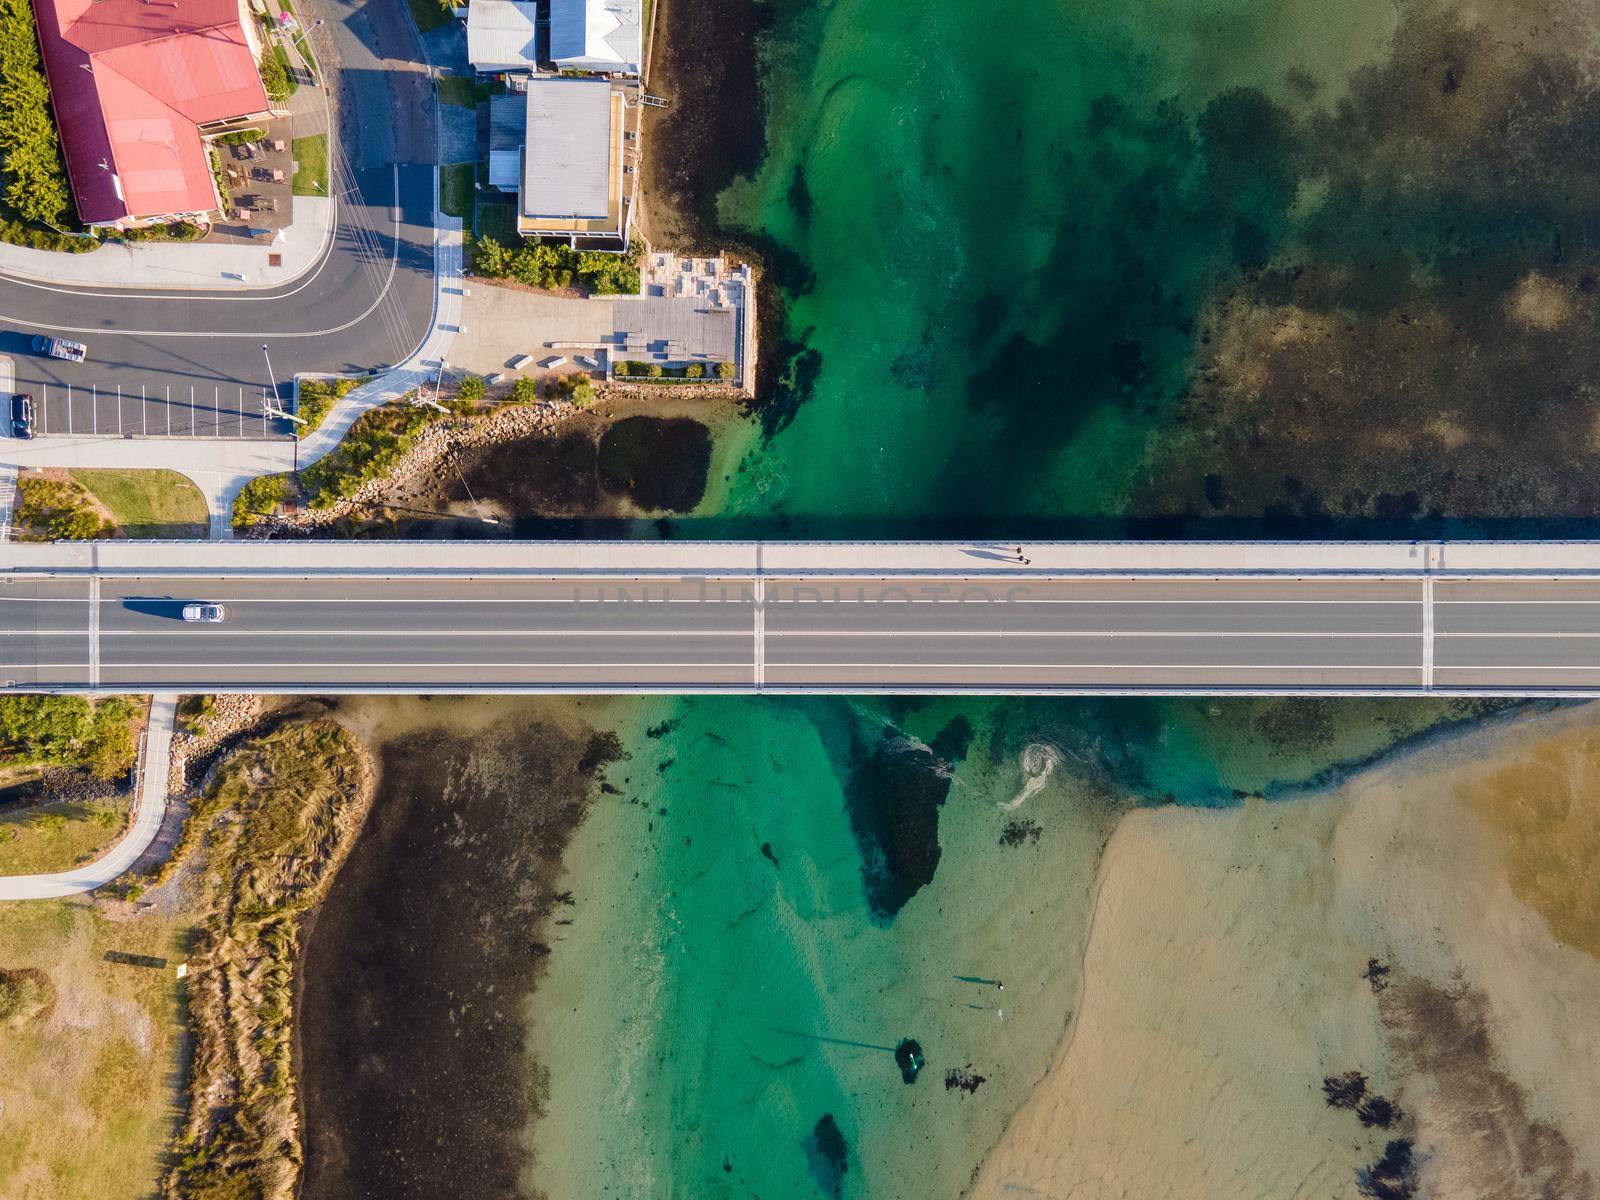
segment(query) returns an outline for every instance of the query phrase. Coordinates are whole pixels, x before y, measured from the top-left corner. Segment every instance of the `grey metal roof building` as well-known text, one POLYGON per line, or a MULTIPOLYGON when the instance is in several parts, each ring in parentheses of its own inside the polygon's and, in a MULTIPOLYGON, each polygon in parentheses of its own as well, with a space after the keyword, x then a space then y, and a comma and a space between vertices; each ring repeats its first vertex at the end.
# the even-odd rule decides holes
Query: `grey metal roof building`
POLYGON ((504 191, 515 192, 520 184, 522 151, 526 136, 526 101, 524 95, 510 93, 491 96, 489 102, 489 185, 504 191))
POLYGON ((469 61, 475 70, 485 73, 531 71, 536 67, 537 51, 536 43, 537 11, 535 3, 522 0, 474 0, 468 9, 467 32, 469 61))
POLYGON ((526 95, 526 125, 519 204, 519 229, 528 236, 625 237, 626 223, 622 181, 623 98, 605 80, 544 77, 529 80, 526 95))
POLYGON ((642 58, 641 0, 551 0, 550 30, 551 58, 559 67, 607 73, 639 75, 642 58))

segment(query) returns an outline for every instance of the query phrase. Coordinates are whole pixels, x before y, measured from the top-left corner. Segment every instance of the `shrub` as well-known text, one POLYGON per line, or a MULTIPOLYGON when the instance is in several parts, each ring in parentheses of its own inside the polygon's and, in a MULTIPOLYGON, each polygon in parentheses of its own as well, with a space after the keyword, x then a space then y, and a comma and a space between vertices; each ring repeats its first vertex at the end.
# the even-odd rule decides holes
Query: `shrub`
POLYGON ((565 289, 575 283, 594 294, 633 294, 639 290, 639 260, 643 252, 643 244, 636 241, 622 254, 589 251, 577 252, 568 247, 523 241, 519 247, 507 247, 488 236, 474 242, 474 271, 487 278, 509 278, 528 286, 551 290, 565 289))
POLYGON ((525 377, 516 379, 512 389, 512 400, 517 403, 531 403, 538 399, 538 385, 536 379, 525 377))
POLYGON ((704 368, 701 364, 695 363, 687 366, 684 371, 684 377, 691 379, 699 379, 703 377, 704 373, 704 368))
POLYGON ((255 477, 247 482, 236 497, 233 505, 232 522, 235 528, 245 528, 274 513, 289 499, 289 486, 287 477, 280 475, 255 477))
POLYGON ((83 762, 97 778, 108 781, 122 778, 131 773, 138 755, 131 725, 136 709, 120 696, 101 701, 95 708, 88 742, 83 754, 83 762))
POLYGON ((664 367, 661 364, 652 362, 647 366, 646 373, 650 379, 658 379, 663 377, 665 373, 664 367))
POLYGON ((735 374, 735 369, 733 363, 724 361, 716 364, 715 371, 717 378, 724 380, 729 380, 733 378, 735 374))
POLYGON ((112 524, 103 522, 90 505, 88 493, 76 484, 36 478, 24 478, 19 482, 15 522, 19 528, 19 540, 92 540, 115 531, 112 524))
POLYGON ((474 374, 468 374, 461 379, 458 386, 458 395, 460 399, 475 402, 483 397, 485 390, 485 380, 481 376, 474 374))
POLYGON ((34 249, 65 253, 78 253, 91 251, 100 248, 101 242, 92 235, 74 236, 50 230, 31 227, 14 220, 2 220, 0 224, 0 242, 30 247, 34 249))
POLYGON ((258 65, 264 86, 270 101, 274 104, 281 103, 291 95, 294 89, 282 62, 270 46, 263 52, 258 65))
POLYGON ((296 424, 296 435, 302 438, 318 429, 336 400, 343 397, 357 386, 358 380, 344 378, 313 378, 299 380, 297 390, 297 416, 301 418, 301 423, 296 424))
POLYGON ((570 392, 568 398, 576 407, 585 408, 594 402, 596 393, 592 382, 587 376, 578 376, 575 383, 570 392))
POLYGON ((241 145, 260 140, 266 136, 266 130, 252 127, 224 133, 219 135, 213 139, 216 143, 226 145, 241 145))
POLYGON ((30 823, 40 832, 48 836, 58 836, 66 831, 68 824, 66 817, 59 813, 45 813, 33 817, 30 823))
POLYGON ((42 68, 33 14, 28 0, 0 0, 0 155, 5 177, 4 199, 24 221, 50 225, 59 225, 76 219, 50 106, 48 86, 42 68))
POLYGON ((364 485, 388 472, 409 449, 417 434, 440 415, 436 410, 403 402, 371 410, 360 417, 333 451, 300 473, 301 486, 312 509, 325 509, 352 495, 364 485))

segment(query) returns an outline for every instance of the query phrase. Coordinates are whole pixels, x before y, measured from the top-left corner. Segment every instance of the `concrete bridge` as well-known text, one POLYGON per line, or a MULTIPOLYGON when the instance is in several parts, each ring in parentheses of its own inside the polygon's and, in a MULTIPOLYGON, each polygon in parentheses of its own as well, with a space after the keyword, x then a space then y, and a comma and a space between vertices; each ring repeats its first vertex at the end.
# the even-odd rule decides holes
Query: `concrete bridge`
POLYGON ((1600 543, 786 543, 284 542, 0 545, 0 686, 19 691, 502 692, 908 692, 1600 695, 1600 543), (187 601, 223 603, 229 619, 216 626, 181 621, 187 601))

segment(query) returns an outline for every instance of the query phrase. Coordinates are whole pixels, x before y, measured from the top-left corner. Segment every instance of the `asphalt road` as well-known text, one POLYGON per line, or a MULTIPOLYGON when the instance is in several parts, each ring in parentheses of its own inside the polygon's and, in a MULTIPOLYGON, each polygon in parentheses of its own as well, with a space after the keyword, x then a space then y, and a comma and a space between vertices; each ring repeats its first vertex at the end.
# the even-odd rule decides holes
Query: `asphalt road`
POLYGON ((282 399, 296 372, 356 372, 388 366, 410 354, 429 329, 433 302, 434 97, 401 3, 356 4, 320 0, 314 7, 328 19, 313 37, 319 63, 339 69, 342 152, 332 164, 338 226, 328 253, 308 274, 279 288, 245 292, 170 292, 130 286, 89 291, 0 275, 0 353, 15 359, 15 390, 35 393, 40 433, 236 436, 284 435, 286 423, 264 419, 262 400, 269 378, 261 346, 268 343, 282 399), (51 359, 30 348, 34 333, 59 334, 88 344, 90 358, 82 365, 51 359))
POLYGON ((20 688, 62 686, 138 690, 588 689, 737 690, 1274 690, 1600 690, 1600 579, 1207 579, 1201 578, 976 580, 925 576, 905 579, 641 578, 171 577, 100 576, 0 578, 0 681, 20 688), (193 599, 224 603, 229 619, 218 626, 183 623, 180 607, 193 599))

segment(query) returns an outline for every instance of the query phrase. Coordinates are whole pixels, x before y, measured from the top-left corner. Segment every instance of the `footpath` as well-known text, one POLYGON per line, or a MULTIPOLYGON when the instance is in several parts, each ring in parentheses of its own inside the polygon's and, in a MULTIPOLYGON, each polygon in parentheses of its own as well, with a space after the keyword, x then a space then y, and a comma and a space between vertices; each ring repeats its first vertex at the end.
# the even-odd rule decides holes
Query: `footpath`
POLYGON ((46 874, 0 877, 0 901, 56 898, 89 892, 117 878, 134 863, 154 839, 161 826, 167 803, 170 775, 170 757, 178 697, 170 692, 153 695, 130 830, 99 859, 68 871, 46 874))

